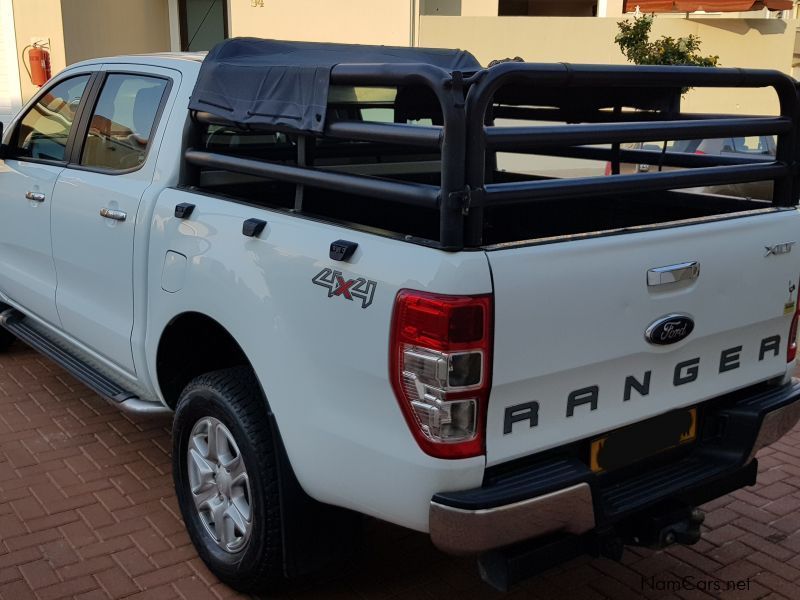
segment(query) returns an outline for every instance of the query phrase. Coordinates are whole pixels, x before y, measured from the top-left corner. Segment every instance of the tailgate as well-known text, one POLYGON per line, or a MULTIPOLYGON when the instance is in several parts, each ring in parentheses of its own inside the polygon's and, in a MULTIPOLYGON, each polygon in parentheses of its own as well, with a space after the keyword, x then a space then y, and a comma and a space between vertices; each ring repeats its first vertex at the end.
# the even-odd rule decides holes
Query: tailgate
POLYGON ((495 328, 493 381, 487 417, 487 461, 490 465, 590 437, 786 373, 787 340, 800 276, 800 248, 771 254, 765 249, 796 240, 800 227, 800 214, 793 209, 758 215, 627 234, 487 251, 494 281, 495 303, 495 328), (699 275, 678 282, 648 285, 648 270, 694 262, 699 264, 699 275), (693 331, 677 342, 659 346, 646 340, 646 330, 668 314, 682 316, 653 333, 657 340, 686 335, 686 319, 693 321, 693 331))

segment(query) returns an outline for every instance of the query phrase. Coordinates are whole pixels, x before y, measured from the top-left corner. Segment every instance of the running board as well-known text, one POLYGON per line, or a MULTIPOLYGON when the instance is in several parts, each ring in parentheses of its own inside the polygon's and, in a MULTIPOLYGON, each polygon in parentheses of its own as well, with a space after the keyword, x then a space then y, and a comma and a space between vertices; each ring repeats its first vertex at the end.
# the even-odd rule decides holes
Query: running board
POLYGON ((133 393, 124 389, 104 375, 81 360, 73 356, 52 342, 25 322, 25 316, 20 312, 14 309, 6 309, 0 315, 0 325, 33 348, 58 364, 72 375, 101 396, 125 412, 133 414, 143 414, 150 415, 171 413, 169 409, 158 403, 142 400, 133 393))

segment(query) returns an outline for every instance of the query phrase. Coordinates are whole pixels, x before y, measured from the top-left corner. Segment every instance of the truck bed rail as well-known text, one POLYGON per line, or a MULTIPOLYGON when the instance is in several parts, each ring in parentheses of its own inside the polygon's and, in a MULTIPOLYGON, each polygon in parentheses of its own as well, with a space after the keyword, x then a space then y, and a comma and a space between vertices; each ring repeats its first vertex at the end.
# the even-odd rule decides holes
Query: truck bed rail
MULTIPOLYGON (((185 153, 190 165, 258 176, 298 185, 295 210, 302 210, 304 186, 335 190, 439 211, 439 238, 431 244, 452 251, 483 245, 485 208, 591 196, 677 189, 772 180, 774 206, 794 206, 798 199, 798 118, 800 110, 796 82, 778 71, 674 66, 620 66, 508 63, 471 73, 449 72, 436 66, 413 64, 343 64, 332 68, 330 84, 417 89, 435 99, 437 113, 432 126, 376 122, 328 117, 323 134, 282 130, 296 137, 296 164, 229 155, 192 148, 185 153), (353 146, 356 156, 378 151, 398 156, 431 151, 441 158, 441 177, 437 185, 338 172, 315 167, 315 137, 363 143, 353 146), (498 152, 579 158, 607 161, 616 175, 622 161, 678 167, 686 170, 603 177, 552 178, 520 176, 511 181, 494 181, 498 152), (771 88, 777 96, 781 114, 774 116, 681 113, 680 96, 689 88, 771 88), (777 155, 744 157, 692 154, 684 152, 621 148, 621 143, 777 135, 777 155), (562 124, 499 126, 495 119, 554 121, 562 124)), ((194 120, 200 124, 226 123, 213 115, 193 113, 194 120)))

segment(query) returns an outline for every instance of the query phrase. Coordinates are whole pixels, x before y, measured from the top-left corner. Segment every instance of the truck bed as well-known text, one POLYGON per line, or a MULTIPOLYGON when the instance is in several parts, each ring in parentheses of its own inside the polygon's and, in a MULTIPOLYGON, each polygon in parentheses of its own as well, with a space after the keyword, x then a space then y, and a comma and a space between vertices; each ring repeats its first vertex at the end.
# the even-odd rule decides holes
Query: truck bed
MULTIPOLYGON (((484 246, 522 242, 558 241, 570 236, 586 237, 651 226, 674 226, 706 221, 711 217, 730 218, 771 209, 771 202, 694 192, 661 191, 623 194, 573 199, 566 211, 563 201, 558 200, 485 209, 484 246)), ((437 211, 335 191, 306 187, 303 212, 307 216, 330 220, 342 224, 372 228, 392 236, 410 236, 422 240, 434 240, 438 234, 437 211)), ((198 186, 198 190, 266 208, 290 210, 294 208, 295 186, 286 182, 256 180, 233 176, 223 177, 224 181, 198 186)), ((514 181, 514 175, 500 172, 495 174, 495 181, 514 181)), ((419 181, 432 178, 420 175, 406 180, 419 181)))

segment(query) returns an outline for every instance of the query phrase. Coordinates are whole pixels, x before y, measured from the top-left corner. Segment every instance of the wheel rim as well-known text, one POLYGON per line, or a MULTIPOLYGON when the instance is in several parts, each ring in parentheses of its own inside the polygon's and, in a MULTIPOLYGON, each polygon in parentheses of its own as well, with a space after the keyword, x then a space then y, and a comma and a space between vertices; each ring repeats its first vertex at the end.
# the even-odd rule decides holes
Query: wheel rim
POLYGON ((235 553, 243 549, 250 536, 253 526, 252 497, 248 475, 242 455, 231 432, 222 422, 213 417, 205 417, 196 422, 192 430, 187 451, 187 464, 190 489, 199 518, 207 532, 219 547, 230 553, 235 553))

